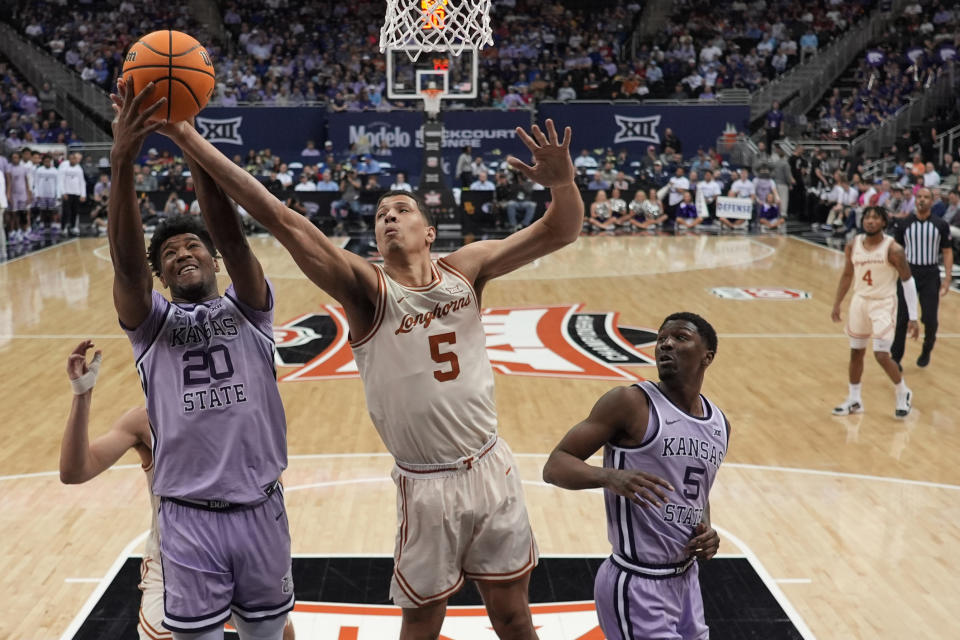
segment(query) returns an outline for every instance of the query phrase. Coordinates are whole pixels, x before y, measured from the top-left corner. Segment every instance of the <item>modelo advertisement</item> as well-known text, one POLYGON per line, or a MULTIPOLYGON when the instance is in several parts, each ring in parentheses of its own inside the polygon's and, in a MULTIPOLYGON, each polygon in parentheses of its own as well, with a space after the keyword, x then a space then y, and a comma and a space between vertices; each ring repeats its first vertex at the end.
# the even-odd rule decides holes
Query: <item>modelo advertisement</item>
MULTIPOLYGON (((231 159, 238 154, 245 160, 248 150, 253 149, 259 152, 267 148, 284 162, 301 161, 301 152, 306 145, 306 140, 313 140, 318 148, 322 150, 326 135, 327 112, 321 108, 293 107, 210 107, 203 110, 196 118, 197 131, 231 159)), ((145 154, 152 147, 159 151, 168 150, 175 156, 182 156, 182 152, 167 137, 155 133, 146 140, 143 150, 145 154)))
MULTIPOLYGON (((370 149, 376 159, 389 162, 395 170, 406 171, 415 185, 423 162, 422 112, 397 110, 388 112, 338 112, 328 114, 328 130, 335 149, 370 149)), ((443 168, 448 186, 452 186, 451 179, 459 155, 464 147, 469 147, 474 155, 480 155, 487 161, 503 160, 510 153, 528 161, 530 155, 516 134, 516 127, 530 128, 531 111, 473 110, 457 110, 440 113, 444 125, 443 142, 443 168)))
POLYGON ((610 148, 617 152, 622 148, 639 158, 650 144, 659 150, 666 130, 670 129, 681 141, 684 158, 696 155, 698 148, 716 147, 717 141, 730 123, 739 131, 747 130, 749 105, 656 105, 601 103, 576 104, 545 102, 539 105, 537 116, 539 123, 551 117, 559 128, 570 125, 573 129, 571 155, 576 156, 582 148, 591 150, 610 148))

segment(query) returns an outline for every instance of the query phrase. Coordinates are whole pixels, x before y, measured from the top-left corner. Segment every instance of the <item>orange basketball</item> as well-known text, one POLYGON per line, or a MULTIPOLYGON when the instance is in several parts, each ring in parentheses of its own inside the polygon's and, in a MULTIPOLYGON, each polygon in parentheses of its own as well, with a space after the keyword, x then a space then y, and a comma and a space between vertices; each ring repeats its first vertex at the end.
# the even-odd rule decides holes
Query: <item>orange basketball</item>
POLYGON ((133 83, 134 95, 151 82, 156 82, 154 93, 143 102, 143 109, 162 97, 168 98, 166 104, 155 113, 152 119, 166 119, 171 122, 185 120, 197 114, 207 104, 213 93, 215 81, 214 69, 208 52, 196 39, 180 31, 164 30, 150 33, 131 46, 126 56, 122 72, 125 83, 133 83))

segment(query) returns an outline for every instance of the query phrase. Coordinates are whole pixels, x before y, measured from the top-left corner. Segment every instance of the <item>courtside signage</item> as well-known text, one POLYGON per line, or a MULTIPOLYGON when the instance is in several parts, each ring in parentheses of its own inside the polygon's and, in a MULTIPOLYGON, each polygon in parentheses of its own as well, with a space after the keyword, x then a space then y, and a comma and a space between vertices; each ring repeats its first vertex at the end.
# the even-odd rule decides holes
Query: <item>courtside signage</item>
POLYGON ((716 287, 709 289, 710 293, 722 299, 737 300, 804 300, 812 297, 811 293, 798 289, 779 287, 716 287))
MULTIPOLYGON (((635 382, 644 379, 623 367, 652 366, 656 363, 652 354, 656 338, 656 330, 619 326, 617 311, 585 312, 580 303, 529 307, 509 307, 487 308, 482 311, 488 357, 494 370, 505 375, 611 380, 635 382)), ((324 313, 308 313, 274 328, 278 366, 296 368, 281 377, 281 381, 338 379, 360 377, 348 339, 348 330, 343 308, 324 304, 324 313)))

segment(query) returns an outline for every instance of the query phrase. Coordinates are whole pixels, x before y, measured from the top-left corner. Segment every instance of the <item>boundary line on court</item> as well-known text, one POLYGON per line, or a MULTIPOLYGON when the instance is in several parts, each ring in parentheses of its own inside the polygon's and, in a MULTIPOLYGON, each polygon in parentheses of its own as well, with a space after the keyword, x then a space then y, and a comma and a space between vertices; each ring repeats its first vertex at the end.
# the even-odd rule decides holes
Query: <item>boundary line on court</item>
POLYGON ((712 525, 719 533, 730 540, 739 547, 743 554, 791 621, 804 640, 815 640, 815 636, 805 622, 802 617, 786 596, 777 583, 750 547, 723 527, 713 524, 712 525))
MULTIPOLYGON (((667 274, 723 268, 731 268, 753 263, 767 258, 777 253, 777 248, 769 245, 751 237, 743 238, 728 237, 724 241, 745 240, 760 247, 764 250, 763 255, 752 256, 747 259, 728 264, 709 266, 697 266, 697 262, 691 262, 691 268, 686 269, 659 271, 647 271, 640 273, 594 273, 583 275, 534 275, 541 266, 541 258, 504 277, 508 281, 576 279, 585 279, 652 276, 667 274)), ((103 245, 92 250, 93 255, 99 259, 106 261, 110 260, 108 255, 109 245, 103 245)), ((272 280, 309 280, 303 273, 296 275, 267 275, 272 280)), ((706 237, 712 236, 687 236, 679 239, 706 237)), ((636 240, 648 240, 651 238, 636 236, 636 240)), ((341 248, 345 248, 349 238, 340 244, 341 248)), ((225 278, 229 275, 221 272, 217 276, 225 278)), ((678 239, 666 235, 663 239, 678 239)))
MULTIPOLYGON (((788 235, 788 237, 812 246, 827 250, 835 253, 844 254, 843 250, 820 244, 799 236, 793 235, 788 235)), ((954 291, 960 292, 960 284, 956 285, 952 283, 954 276, 953 274, 949 274, 951 281, 950 289, 954 291)))
POLYGON ((139 545, 149 534, 149 530, 145 530, 130 541, 120 553, 92 593, 60 637, 61 640, 72 640, 73 638, 98 602, 125 562, 133 553, 133 549, 139 545))
MULTIPOLYGON (((881 482, 955 491, 960 491, 960 485, 904 478, 879 476, 849 472, 833 471, 793 467, 785 467, 744 463, 724 462, 724 468, 730 468, 810 475, 834 478, 881 482)), ((380 452, 366 453, 290 454, 288 460, 370 458, 380 458, 391 457, 390 453, 380 452)), ((377 478, 332 480, 301 486, 305 488, 310 488, 358 483, 366 483, 390 480, 389 475, 377 478)), ((43 477, 58 476, 60 471, 45 471, 21 474, 0 475, 0 481, 43 477)), ((546 453, 514 453, 514 458, 545 458, 550 455, 546 453)), ((142 469, 141 464, 129 464, 110 467, 107 471, 137 469, 142 469)), ((549 487, 553 485, 535 481, 523 481, 524 483, 549 487)), ((286 492, 300 490, 292 486, 284 489, 286 492)))
MULTIPOLYGON (((801 635, 806 640, 816 640, 814 636, 802 618, 750 547, 723 527, 713 525, 716 530, 735 544, 740 550, 741 554, 716 554, 721 558, 745 558, 750 564, 801 635)), ((98 580, 98 584, 61 636, 59 640, 72 640, 128 558, 141 556, 132 552, 150 534, 148 529, 134 537, 123 549, 103 577, 98 580)), ((286 487, 284 492, 336 486, 348 483, 373 483, 391 481, 390 477, 376 477, 351 480, 339 480, 286 487)), ((311 553, 313 554, 292 554, 292 557, 393 557, 387 554, 311 553)), ((610 554, 544 554, 543 558, 583 557, 604 558, 610 554)), ((557 488, 545 483, 533 481, 523 481, 523 484, 539 485, 551 488, 557 488)), ((588 492, 597 493, 601 489, 592 489, 588 492)))
POLYGON ((1 267, 35 255, 45 252, 52 249, 55 249, 72 244, 78 241, 80 239, 75 237, 62 242, 34 251, 13 258, 9 258, 0 264, 1 267))

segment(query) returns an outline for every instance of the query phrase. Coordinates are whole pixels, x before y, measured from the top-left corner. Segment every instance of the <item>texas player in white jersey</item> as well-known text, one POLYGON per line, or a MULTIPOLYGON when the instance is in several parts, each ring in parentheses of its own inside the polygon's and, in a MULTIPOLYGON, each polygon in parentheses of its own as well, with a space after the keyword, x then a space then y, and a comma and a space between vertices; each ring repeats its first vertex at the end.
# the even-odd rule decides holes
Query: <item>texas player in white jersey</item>
POLYGON ((530 134, 518 127, 517 134, 534 156, 532 167, 511 156, 506 162, 529 179, 551 189, 551 204, 542 219, 504 239, 470 243, 435 263, 429 253, 437 232, 421 199, 408 192, 387 192, 377 204, 375 230, 377 245, 385 263, 382 269, 334 244, 308 220, 276 199, 260 182, 229 160, 188 124, 170 125, 167 135, 202 166, 232 198, 287 247, 303 273, 344 306, 372 420, 397 462, 393 475, 398 487, 398 529, 391 596, 403 609, 401 640, 439 636, 448 599, 467 577, 475 578, 496 633, 502 638, 536 638, 528 603, 529 574, 538 559, 518 480, 507 444, 497 436, 492 375, 487 357, 479 313, 481 292, 488 281, 517 269, 576 240, 583 221, 583 206, 569 153, 571 132, 568 126, 561 140, 551 119, 543 131, 534 124, 530 134))
POLYGON ((903 380, 899 366, 890 358, 890 349, 893 341, 897 314, 897 276, 901 280, 908 309, 909 321, 908 332, 913 339, 917 339, 919 332, 917 321, 917 290, 901 245, 883 233, 888 221, 886 208, 871 206, 864 210, 862 221, 864 233, 856 235, 845 249, 845 267, 839 282, 831 317, 834 322, 841 322, 840 306, 852 283, 854 292, 850 305, 846 331, 850 339, 849 390, 847 399, 833 410, 834 415, 841 416, 863 412, 864 406, 861 396, 861 383, 867 340, 872 338, 874 356, 896 387, 895 416, 901 419, 909 414, 912 404, 912 393, 903 380))
MULTIPOLYGON (((134 450, 140 458, 151 506, 151 524, 144 546, 144 553, 141 565, 141 580, 138 587, 142 593, 137 628, 139 640, 171 640, 173 636, 162 624, 164 613, 163 599, 164 589, 157 520, 160 498, 152 493, 154 467, 149 419, 145 407, 130 408, 104 434, 89 442, 89 418, 93 390, 101 363, 101 352, 96 351, 90 364, 86 359, 86 352, 95 345, 87 340, 80 343, 68 357, 67 369, 74 395, 61 446, 59 468, 61 481, 66 484, 82 484, 94 478, 117 462, 128 450, 134 450)), ((282 640, 294 640, 295 636, 292 624, 288 617, 282 640)))

